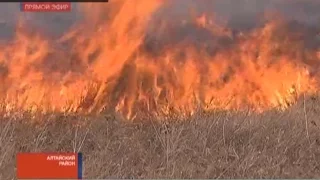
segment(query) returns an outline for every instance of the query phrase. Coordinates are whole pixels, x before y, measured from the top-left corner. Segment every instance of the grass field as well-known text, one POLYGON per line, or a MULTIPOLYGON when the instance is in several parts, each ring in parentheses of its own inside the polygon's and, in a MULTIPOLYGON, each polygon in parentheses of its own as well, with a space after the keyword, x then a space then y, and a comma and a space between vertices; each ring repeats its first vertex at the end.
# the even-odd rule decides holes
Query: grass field
POLYGON ((320 178, 320 109, 319 100, 310 99, 300 102, 282 113, 276 110, 258 114, 247 112, 234 112, 226 111, 206 113, 199 113, 182 121, 173 118, 165 122, 157 122, 151 118, 135 122, 124 121, 119 116, 108 114, 96 116, 56 115, 35 115, 21 114, 11 115, 7 117, 3 116, 0 122, 0 180, 15 179, 15 156, 17 152, 76 151, 84 152, 84 178, 91 178, 320 178))
POLYGON ((250 0, 214 0, 199 1, 191 0, 162 1, 158 0, 111 0, 107 3, 73 3, 71 13, 32 13, 20 12, 20 4, 7 3, 0 5, 0 180, 16 179, 16 154, 20 152, 82 152, 84 157, 84 179, 121 178, 282 178, 320 178, 320 96, 301 98, 295 103, 297 97, 319 92, 320 50, 320 0, 314 0, 250 0), (210 112, 199 111, 190 117, 181 117, 182 112, 188 113, 198 108, 204 109, 242 108, 246 105, 266 109, 270 107, 291 106, 285 110, 269 110, 259 114, 252 111, 215 110, 210 112), (106 112, 96 115, 64 114, 60 113, 42 114, 38 112, 41 108, 46 111, 77 112, 87 113, 104 109, 115 109, 123 115, 106 112), (144 114, 170 114, 171 109, 180 109, 179 114, 163 119, 148 117, 144 114), (10 108, 34 112, 6 112, 10 108), (125 120, 124 116, 136 118, 132 121, 125 120), (9 108, 2 112, 3 107, 9 108))

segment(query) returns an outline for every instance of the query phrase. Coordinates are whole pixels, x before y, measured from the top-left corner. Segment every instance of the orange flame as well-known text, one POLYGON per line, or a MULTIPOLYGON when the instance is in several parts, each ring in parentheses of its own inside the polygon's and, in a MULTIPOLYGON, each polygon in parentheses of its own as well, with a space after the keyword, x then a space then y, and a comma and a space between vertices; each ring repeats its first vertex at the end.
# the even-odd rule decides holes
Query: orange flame
POLYGON ((140 113, 152 113, 156 115, 165 115, 175 112, 183 114, 192 114, 199 108, 203 110, 252 108, 260 111, 277 107, 285 108, 294 103, 301 94, 314 93, 319 89, 318 82, 313 72, 317 70, 320 58, 320 50, 307 47, 306 42, 308 29, 301 25, 292 27, 290 23, 283 20, 267 20, 264 25, 250 31, 236 32, 216 22, 213 16, 203 14, 194 19, 188 20, 182 19, 180 23, 173 21, 156 20, 157 12, 165 2, 156 0, 115 0, 106 4, 80 4, 81 10, 87 15, 84 24, 80 24, 58 40, 52 40, 41 35, 30 32, 22 25, 18 26, 15 39, 9 44, 3 44, 0 53, 0 74, 1 88, 0 97, 7 111, 20 109, 29 110, 88 113, 111 109, 121 112, 129 119, 140 113))

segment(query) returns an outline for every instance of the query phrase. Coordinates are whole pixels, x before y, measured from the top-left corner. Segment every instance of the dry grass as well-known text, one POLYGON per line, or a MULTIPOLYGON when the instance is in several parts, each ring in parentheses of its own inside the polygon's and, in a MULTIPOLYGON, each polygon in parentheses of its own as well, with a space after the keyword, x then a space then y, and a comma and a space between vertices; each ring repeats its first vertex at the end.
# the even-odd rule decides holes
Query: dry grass
POLYGON ((182 122, 177 121, 169 123, 158 123, 148 120, 141 122, 125 122, 113 115, 86 117, 55 115, 38 115, 34 117, 27 114, 5 117, 0 121, 0 179, 15 179, 15 154, 19 152, 80 151, 84 153, 84 178, 91 178, 320 178, 320 105, 318 100, 308 100, 304 106, 303 102, 292 107, 284 112, 270 111, 259 115, 250 113, 230 112, 224 112, 200 113, 182 122))

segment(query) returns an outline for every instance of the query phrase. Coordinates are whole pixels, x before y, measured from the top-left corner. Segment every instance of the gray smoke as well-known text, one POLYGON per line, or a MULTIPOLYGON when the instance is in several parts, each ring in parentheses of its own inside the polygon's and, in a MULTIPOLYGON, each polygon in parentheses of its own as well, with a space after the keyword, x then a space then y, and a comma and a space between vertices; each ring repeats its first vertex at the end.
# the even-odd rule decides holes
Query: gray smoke
MULTIPOLYGON (((286 18, 290 20, 294 20, 307 25, 316 26, 320 26, 320 0, 173 0, 168 2, 154 14, 154 20, 158 23, 157 19, 172 21, 178 21, 190 18, 201 13, 214 14, 220 19, 228 22, 228 27, 241 30, 249 29, 257 26, 261 19, 262 15, 266 12, 277 12, 281 14, 286 18)), ((54 35, 60 35, 83 17, 81 15, 77 8, 77 4, 73 3, 72 8, 72 12, 68 13, 32 13, 20 12, 20 3, 0 3, 0 40, 11 38, 13 35, 17 19, 22 18, 26 20, 27 24, 36 28, 40 28, 44 31, 54 35)), ((152 24, 150 24, 151 28, 152 30, 152 24)))

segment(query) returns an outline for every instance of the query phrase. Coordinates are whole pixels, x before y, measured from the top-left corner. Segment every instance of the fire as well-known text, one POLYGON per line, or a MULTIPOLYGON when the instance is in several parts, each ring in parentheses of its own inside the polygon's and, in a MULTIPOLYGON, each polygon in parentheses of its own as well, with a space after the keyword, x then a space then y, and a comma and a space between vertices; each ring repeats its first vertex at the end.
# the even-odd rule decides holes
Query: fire
POLYGON ((227 23, 217 23, 216 15, 201 13, 203 14, 183 18, 161 19, 159 13, 163 7, 168 6, 169 2, 154 0, 114 0, 109 3, 103 4, 89 3, 79 5, 86 17, 84 22, 66 33, 58 41, 30 31, 22 23, 17 27, 15 39, 8 43, 3 43, 0 52, 0 75, 1 87, 0 97, 6 111, 26 110, 48 112, 67 112, 88 113, 112 110, 120 112, 128 118, 132 118, 139 114, 167 115, 173 113, 188 115, 193 114, 196 110, 233 109, 239 110, 249 108, 259 111, 275 108, 286 108, 295 103, 302 94, 318 92, 319 84, 315 74, 320 64, 320 50, 308 45, 310 39, 315 42, 317 38, 310 38, 309 28, 301 24, 279 19, 266 19, 262 25, 252 29, 238 32, 227 26, 227 23))

